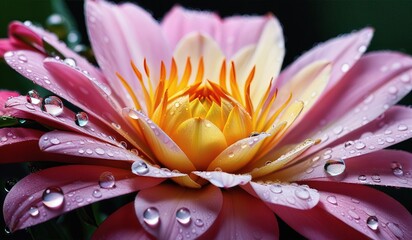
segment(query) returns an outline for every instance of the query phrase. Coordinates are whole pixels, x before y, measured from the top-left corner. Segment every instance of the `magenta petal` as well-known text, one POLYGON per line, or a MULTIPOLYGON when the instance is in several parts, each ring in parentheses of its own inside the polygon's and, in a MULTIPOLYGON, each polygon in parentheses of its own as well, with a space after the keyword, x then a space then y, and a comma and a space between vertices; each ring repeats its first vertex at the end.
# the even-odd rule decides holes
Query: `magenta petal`
POLYGON ((9 97, 15 97, 21 95, 17 92, 11 91, 0 90, 0 115, 4 115, 5 108, 5 104, 9 97))
POLYGON ((147 231, 158 239, 177 239, 180 237, 187 237, 186 234, 192 239, 200 236, 208 230, 215 221, 222 207, 223 199, 221 191, 217 188, 211 185, 202 188, 198 190, 180 187, 175 185, 162 184, 152 188, 143 190, 138 193, 135 202, 136 213, 140 223, 147 231))
POLYGON ((116 132, 111 131, 107 131, 107 129, 103 129, 99 126, 94 124, 94 118, 91 116, 89 116, 89 121, 87 125, 83 127, 76 125, 75 120, 75 114, 65 107, 62 112, 57 118, 40 109, 40 107, 27 102, 26 97, 21 96, 10 99, 6 103, 7 113, 15 117, 34 120, 40 123, 59 129, 67 130, 80 133, 99 139, 103 141, 108 142, 114 145, 119 144, 113 138, 107 135, 111 132, 117 137, 116 132))
POLYGON ((328 88, 332 87, 357 61, 366 49, 373 34, 373 30, 369 28, 366 28, 357 32, 341 36, 330 40, 317 46, 306 53, 284 70, 279 77, 274 87, 279 88, 287 81, 293 78, 293 76, 306 66, 319 60, 325 60, 333 63, 330 82, 329 83, 328 88))
POLYGON ((51 168, 31 174, 20 181, 13 187, 6 197, 3 210, 5 221, 9 228, 13 231, 31 226, 48 220, 54 217, 77 208, 99 201, 132 192, 159 184, 162 180, 158 179, 135 176, 131 171, 108 167, 85 165, 71 165, 51 168), (61 189, 64 195, 64 201, 60 204, 54 202, 55 208, 47 207, 42 201, 42 196, 47 188, 57 188, 61 189), (99 186, 99 177, 106 172, 115 178, 114 186, 108 184, 104 187, 99 186), (29 209, 36 208, 39 212, 37 214, 29 209))
POLYGON ((319 195, 317 191, 306 186, 300 186, 294 183, 290 184, 282 184, 278 183, 270 184, 261 184, 253 182, 248 182, 250 183, 241 187, 251 194, 261 199, 268 204, 280 205, 287 206, 291 208, 302 209, 308 209, 312 208, 317 205, 319 199, 319 195))
POLYGON ((355 239, 359 240, 363 239, 367 240, 367 237, 344 223, 321 208, 320 204, 309 210, 300 210, 278 205, 271 205, 269 206, 275 213, 278 216, 292 228, 308 239, 325 240, 340 240, 355 239))
POLYGON ((242 175, 227 173, 219 171, 194 171, 192 173, 208 181, 217 187, 222 188, 230 188, 234 187, 238 185, 244 185, 252 180, 251 176, 247 174, 242 175))
POLYGON ((221 211, 217 220, 210 230, 201 239, 279 239, 279 231, 276 218, 273 212, 261 201, 238 189, 230 189, 232 190, 223 192, 223 206, 221 211))
POLYGON ((385 194, 371 188, 360 185, 348 184, 341 184, 325 182, 309 182, 310 186, 319 190, 321 195, 320 202, 322 203, 321 207, 331 214, 353 228, 373 239, 412 239, 412 215, 403 206, 393 199, 385 194), (378 220, 378 226, 371 224, 371 219, 378 220))
POLYGON ((38 140, 43 133, 43 132, 36 130, 21 128, 0 128, 0 162, 3 163, 29 161, 44 160, 44 154, 41 153, 38 147, 38 140), (15 151, 20 148, 23 151, 15 151))
POLYGON ((153 237, 145 231, 140 224, 135 214, 134 203, 129 203, 119 209, 108 217, 98 228, 93 235, 92 240, 100 240, 123 239, 136 239, 146 240, 153 239, 153 237))

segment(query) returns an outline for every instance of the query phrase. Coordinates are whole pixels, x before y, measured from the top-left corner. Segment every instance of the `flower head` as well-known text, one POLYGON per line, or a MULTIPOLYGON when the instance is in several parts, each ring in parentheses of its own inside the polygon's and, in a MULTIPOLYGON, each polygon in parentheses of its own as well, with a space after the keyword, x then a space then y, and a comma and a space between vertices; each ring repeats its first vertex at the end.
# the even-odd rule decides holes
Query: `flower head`
POLYGON ((5 220, 12 231, 31 226, 73 209, 105 199, 133 192, 138 192, 134 203, 128 204, 106 219, 96 232, 93 238, 144 238, 175 239, 183 236, 222 239, 243 235, 247 238, 278 238, 279 234, 275 214, 307 238, 337 238, 346 232, 358 238, 410 238, 412 233, 408 227, 412 221, 412 216, 403 206, 378 191, 359 184, 384 185, 410 187, 410 153, 381 149, 411 137, 412 113, 409 108, 392 106, 412 89, 412 59, 408 56, 393 52, 364 53, 372 35, 372 29, 367 28, 329 41, 314 48, 280 73, 284 51, 284 42, 281 27, 273 14, 262 17, 238 16, 222 19, 212 13, 192 11, 175 6, 159 25, 147 12, 132 4, 115 5, 104 1, 86 1, 86 15, 90 39, 99 67, 94 66, 58 41, 56 37, 40 28, 15 22, 10 25, 10 38, 1 42, 0 50, 11 67, 37 84, 52 92, 57 96, 41 96, 34 90, 23 96, 6 99, 9 93, 2 93, 0 100, 6 104, 0 111, 4 116, 33 121, 44 127, 39 129, 27 128, 24 124, 17 127, 0 129, 5 138, 0 145, 0 152, 6 156, 20 146, 31 150, 19 153, 12 161, 52 160, 73 163, 36 172, 21 180, 8 194, 4 207, 5 220), (120 224, 120 219, 128 219, 126 224, 120 224), (75 107, 65 106, 63 99, 75 107), (222 221, 232 226, 221 226, 222 221), (371 160, 376 167, 370 169, 371 160))

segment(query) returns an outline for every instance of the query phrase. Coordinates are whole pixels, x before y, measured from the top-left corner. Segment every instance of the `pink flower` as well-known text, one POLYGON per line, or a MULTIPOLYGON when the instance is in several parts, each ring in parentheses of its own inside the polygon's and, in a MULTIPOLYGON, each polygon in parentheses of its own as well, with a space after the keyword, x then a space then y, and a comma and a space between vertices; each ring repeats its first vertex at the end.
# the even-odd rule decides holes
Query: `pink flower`
POLYGON ((255 17, 237 16, 222 20, 213 13, 190 11, 175 6, 160 25, 145 11, 132 4, 114 5, 104 1, 86 1, 87 26, 99 69, 94 66, 59 42, 55 36, 36 27, 15 22, 10 25, 10 38, 0 41, 0 51, 9 65, 21 74, 58 96, 41 97, 35 92, 6 100, 1 93, 3 115, 36 121, 51 130, 38 130, 20 127, 0 129, 2 162, 46 160, 68 162, 74 164, 46 169, 29 175, 16 184, 7 196, 4 205, 4 219, 12 231, 37 224, 76 208, 105 199, 138 191, 135 201, 123 207, 107 218, 94 235, 93 239, 175 239, 182 237, 211 239, 252 238, 274 239, 280 237, 275 214, 304 236, 313 239, 412 238, 412 216, 403 206, 384 194, 361 184, 411 187, 411 153, 382 149, 411 137, 412 123, 412 109, 393 105, 412 89, 412 58, 399 53, 389 52, 364 53, 372 36, 372 30, 367 28, 318 45, 280 73, 284 50, 282 29, 274 16, 255 17), (65 106, 59 97, 73 104, 79 111, 65 106))

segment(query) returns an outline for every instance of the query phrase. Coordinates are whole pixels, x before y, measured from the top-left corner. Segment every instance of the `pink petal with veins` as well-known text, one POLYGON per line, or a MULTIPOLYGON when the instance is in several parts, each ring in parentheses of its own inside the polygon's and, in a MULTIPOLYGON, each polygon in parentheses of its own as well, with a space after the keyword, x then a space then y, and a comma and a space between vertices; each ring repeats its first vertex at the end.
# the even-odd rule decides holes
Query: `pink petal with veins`
MULTIPOLYGON (((138 177, 131 173, 131 171, 108 167, 85 165, 71 165, 51 168, 34 173, 26 177, 17 183, 7 195, 4 204, 3 212, 6 223, 12 231, 28 227, 48 220, 61 214, 92 203, 154 186, 160 183, 161 179, 138 177), (47 188, 60 188, 63 195, 63 202, 55 202, 46 206, 43 201, 42 196, 47 188), (110 176, 114 177, 114 185, 108 184, 104 187, 98 185, 101 174, 106 172, 110 176), (34 212, 32 208, 38 209, 38 213, 34 212)), ((61 195, 57 194, 53 200, 58 200, 61 195)))
POLYGON ((270 205, 280 205, 287 206, 291 208, 302 209, 310 209, 317 205, 319 199, 319 195, 317 191, 308 187, 304 186, 300 186, 294 183, 290 184, 283 184, 279 183, 269 184, 261 184, 253 182, 249 182, 249 184, 241 186, 241 187, 254 196, 258 197, 265 202, 270 205))
POLYGON ((107 218, 105 220, 98 228, 93 234, 91 240, 100 240, 123 239, 134 239, 149 240, 154 238, 144 230, 140 224, 134 212, 135 211, 133 202, 123 206, 107 218))
POLYGON ((249 239, 279 239, 279 231, 277 221, 275 216, 263 202, 238 189, 232 189, 229 191, 223 191, 223 206, 218 218, 210 230, 201 239, 234 239, 232 238, 248 240, 249 239))
POLYGON ((180 187, 175 185, 163 184, 151 188, 143 190, 138 193, 135 202, 135 208, 140 224, 151 234, 158 239, 178 239, 179 237, 186 237, 186 234, 189 234, 191 238, 199 237, 209 229, 215 221, 222 207, 223 199, 221 191, 217 188, 211 185, 197 190, 193 189, 180 187), (182 233, 179 229, 183 229, 182 233), (195 232, 191 231, 195 228, 195 232))

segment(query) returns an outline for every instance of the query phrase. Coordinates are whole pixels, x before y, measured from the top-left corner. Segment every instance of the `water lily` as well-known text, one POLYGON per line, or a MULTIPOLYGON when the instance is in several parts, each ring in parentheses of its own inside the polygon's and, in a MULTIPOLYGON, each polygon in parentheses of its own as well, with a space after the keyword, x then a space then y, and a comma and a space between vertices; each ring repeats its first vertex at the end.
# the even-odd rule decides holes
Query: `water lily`
POLYGON ((117 5, 104 1, 86 1, 86 16, 89 35, 99 68, 93 65, 60 42, 54 35, 28 23, 15 22, 10 25, 9 38, 0 41, 0 50, 6 62, 19 73, 56 95, 42 96, 33 90, 25 96, 16 96, 9 92, 1 92, 1 112, 4 116, 33 121, 44 127, 34 129, 22 125, 0 128, 2 162, 49 160, 67 162, 71 164, 38 171, 19 181, 7 195, 3 208, 5 221, 11 231, 30 227, 77 208, 99 201, 137 191, 135 201, 126 205, 107 218, 94 234, 93 239, 177 239, 187 238, 222 239, 243 238, 274 239, 279 237, 276 215, 305 237, 317 239, 381 239, 412 238, 412 216, 401 204, 377 190, 363 185, 380 185, 411 188, 411 153, 382 149, 412 137, 412 111, 408 107, 392 106, 412 89, 412 58, 403 54, 389 51, 364 54, 374 31, 369 28, 347 34, 318 45, 280 72, 284 51, 284 42, 281 28, 275 16, 237 16, 221 19, 213 13, 193 11, 175 7, 168 13, 160 24, 141 8, 129 3, 117 5))

